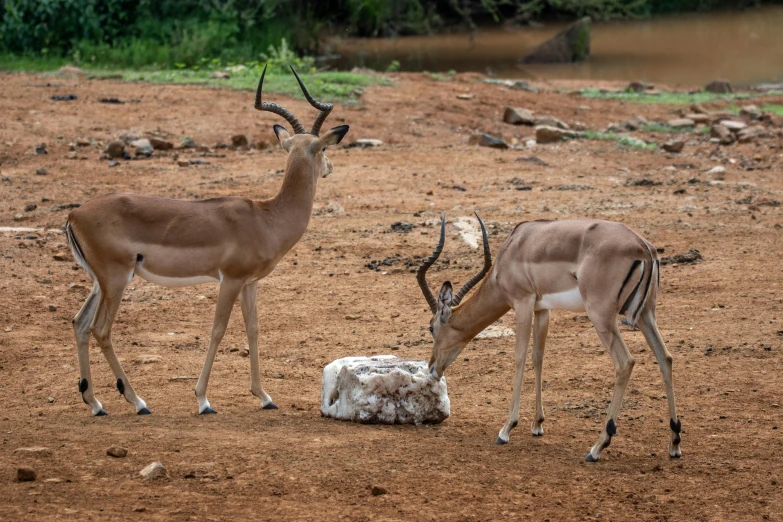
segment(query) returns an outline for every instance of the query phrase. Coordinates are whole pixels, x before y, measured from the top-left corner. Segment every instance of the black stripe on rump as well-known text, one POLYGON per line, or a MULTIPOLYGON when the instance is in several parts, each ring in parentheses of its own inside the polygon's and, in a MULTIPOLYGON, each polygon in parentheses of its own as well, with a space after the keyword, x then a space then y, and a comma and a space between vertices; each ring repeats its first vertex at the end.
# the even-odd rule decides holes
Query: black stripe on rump
MULTIPOLYGON (((644 273, 642 273, 642 277, 640 279, 636 284, 633 290, 628 297, 622 306, 620 312, 621 315, 626 313, 628 308, 630 305, 640 286, 644 279, 644 273)), ((633 272, 640 261, 636 260, 630 273, 629 272, 629 277, 633 272)), ((626 277, 626 282, 628 279, 626 277)))

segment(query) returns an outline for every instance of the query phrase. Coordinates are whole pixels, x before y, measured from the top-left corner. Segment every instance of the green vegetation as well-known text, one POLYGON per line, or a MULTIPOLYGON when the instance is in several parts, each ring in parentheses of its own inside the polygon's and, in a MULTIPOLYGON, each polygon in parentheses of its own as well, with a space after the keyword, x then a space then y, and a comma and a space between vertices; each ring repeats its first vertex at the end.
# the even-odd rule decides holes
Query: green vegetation
POLYGON ((681 127, 673 127, 665 124, 655 123, 649 123, 641 126, 641 130, 646 132, 669 133, 682 133, 691 132, 695 129, 693 126, 681 127))
POLYGON ((587 130, 583 132, 579 137, 581 139, 603 141, 612 141, 622 148, 632 148, 642 150, 653 150, 657 149, 657 145, 654 143, 648 143, 642 140, 630 136, 613 133, 607 133, 587 130))
POLYGON ((173 68, 175 64, 196 65, 205 57, 218 59, 224 64, 257 61, 268 47, 285 37, 297 51, 315 55, 319 50, 319 36, 326 33, 370 37, 428 33, 446 28, 472 28, 511 20, 521 23, 542 19, 571 19, 582 16, 604 19, 638 18, 678 12, 745 7, 749 4, 760 4, 762 0, 590 0, 220 0, 0 0, 0 52, 4 63, 34 59, 65 59, 80 66, 173 68))
MULTIPOLYGON (((107 78, 143 82, 170 84, 193 84, 249 90, 256 90, 264 64, 257 64, 252 67, 239 66, 231 70, 229 79, 209 78, 214 70, 203 68, 198 70, 188 69, 146 70, 90 70, 88 78, 107 78)), ((392 85, 384 76, 326 71, 324 72, 311 72, 300 74, 312 95, 318 99, 330 102, 357 102, 363 88, 370 85, 392 85)), ((279 72, 270 68, 267 72, 264 83, 264 92, 283 94, 297 98, 303 98, 301 91, 290 72, 279 72)))
POLYGON ((698 103, 705 103, 719 101, 727 101, 753 98, 754 96, 773 95, 777 93, 761 93, 757 94, 745 92, 740 93, 718 94, 702 91, 690 93, 688 92, 661 92, 656 94, 640 93, 629 91, 614 92, 610 91, 604 91, 597 89, 581 89, 581 95, 588 98, 623 101, 628 102, 646 104, 660 104, 683 105, 698 103))
MULTIPOLYGON (((783 116, 783 105, 775 104, 765 104, 758 107, 759 113, 771 113, 779 116, 783 116)), ((741 107, 735 105, 731 105, 728 110, 736 114, 740 113, 741 107)))

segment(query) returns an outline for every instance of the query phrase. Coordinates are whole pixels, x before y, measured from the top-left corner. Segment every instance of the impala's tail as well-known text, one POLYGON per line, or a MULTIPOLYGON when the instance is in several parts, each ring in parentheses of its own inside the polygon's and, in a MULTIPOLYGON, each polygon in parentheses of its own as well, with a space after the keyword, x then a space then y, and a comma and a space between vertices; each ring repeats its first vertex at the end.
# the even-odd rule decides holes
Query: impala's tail
POLYGON ((654 311, 660 282, 660 263, 654 249, 649 243, 645 242, 645 248, 648 255, 647 259, 634 261, 628 274, 620 290, 619 299, 626 292, 630 282, 637 281, 632 291, 628 294, 620 310, 620 314, 625 314, 628 324, 636 328, 640 315, 645 309, 650 308, 654 311))
POLYGON ((74 234, 70 223, 66 220, 65 229, 66 237, 72 253, 76 261, 89 275, 95 281, 94 274, 87 263, 81 248, 74 234))

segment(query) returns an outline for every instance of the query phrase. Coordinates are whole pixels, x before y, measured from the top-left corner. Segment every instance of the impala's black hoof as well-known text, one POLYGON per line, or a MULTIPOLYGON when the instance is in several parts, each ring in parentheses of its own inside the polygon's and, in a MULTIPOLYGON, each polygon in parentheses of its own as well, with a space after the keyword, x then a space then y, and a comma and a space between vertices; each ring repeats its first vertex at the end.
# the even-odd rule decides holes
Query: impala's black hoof
POLYGON ((600 459, 598 458, 594 458, 590 452, 585 458, 585 461, 588 462, 596 462, 600 459))
POLYGON ((215 410, 210 407, 208 407, 203 410, 204 411, 199 412, 200 415, 211 414, 215 414, 217 413, 216 410, 215 410))
POLYGON ((508 444, 508 441, 506 440, 501 439, 503 438, 498 437, 495 442, 496 445, 503 445, 508 444))
POLYGON ((102 409, 97 413, 93 415, 97 417, 103 416, 107 416, 108 414, 105 410, 102 409))
POLYGON ((137 412, 137 415, 150 415, 151 413, 151 411, 147 408, 145 407, 137 412))
POLYGON ((273 403, 271 401, 270 403, 262 407, 262 409, 267 410, 275 410, 279 408, 273 403))

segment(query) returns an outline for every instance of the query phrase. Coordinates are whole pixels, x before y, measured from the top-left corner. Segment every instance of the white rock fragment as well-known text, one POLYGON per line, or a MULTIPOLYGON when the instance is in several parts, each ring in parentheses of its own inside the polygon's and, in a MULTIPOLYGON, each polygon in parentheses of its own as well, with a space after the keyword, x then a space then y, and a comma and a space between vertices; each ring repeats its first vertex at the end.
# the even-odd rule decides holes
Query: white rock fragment
POLYGON ((435 379, 428 371, 426 362, 401 359, 394 356, 376 356, 372 357, 347 357, 334 361, 325 367, 323 375, 321 412, 323 416, 364 423, 409 424, 440 423, 450 415, 450 405, 445 378, 435 379))
POLYGON ((490 325, 476 336, 477 339, 492 338, 510 337, 515 336, 515 331, 510 328, 497 325, 490 325))
POLYGON ((147 466, 138 473, 143 477, 144 480, 154 480, 160 478, 171 478, 167 470, 163 464, 159 462, 153 462, 147 466))

